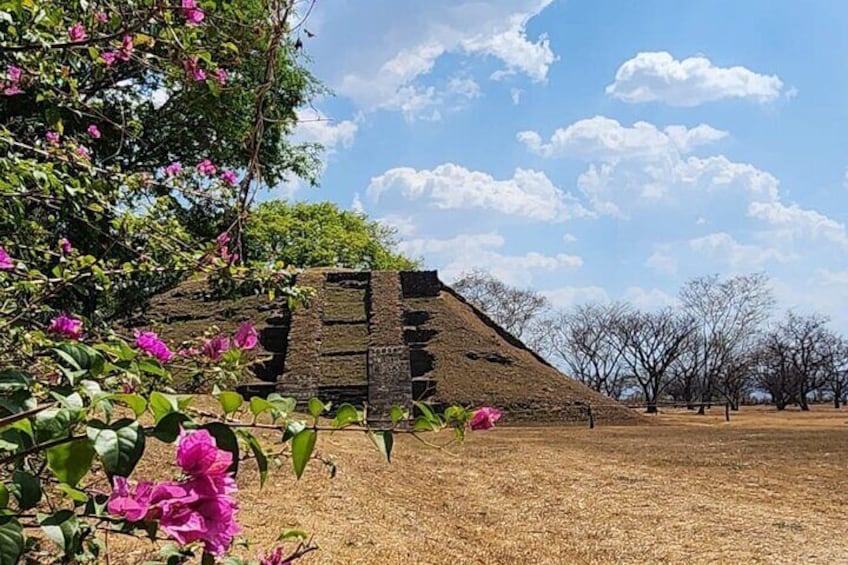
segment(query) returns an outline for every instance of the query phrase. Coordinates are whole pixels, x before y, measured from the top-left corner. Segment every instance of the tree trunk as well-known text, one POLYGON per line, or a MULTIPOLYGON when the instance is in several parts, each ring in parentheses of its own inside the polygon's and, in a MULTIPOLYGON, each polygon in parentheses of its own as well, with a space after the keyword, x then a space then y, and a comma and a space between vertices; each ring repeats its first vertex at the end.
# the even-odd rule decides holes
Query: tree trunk
POLYGON ((834 398, 834 408, 839 409, 841 406, 841 400, 839 395, 835 393, 834 398))

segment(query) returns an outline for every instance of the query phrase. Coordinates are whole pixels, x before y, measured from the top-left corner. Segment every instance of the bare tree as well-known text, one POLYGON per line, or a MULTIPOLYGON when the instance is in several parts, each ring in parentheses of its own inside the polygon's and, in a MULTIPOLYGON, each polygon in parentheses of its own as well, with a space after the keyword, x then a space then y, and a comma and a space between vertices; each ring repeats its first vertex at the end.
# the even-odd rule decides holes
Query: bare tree
POLYGON ((825 386, 832 396, 832 400, 836 409, 840 408, 842 404, 848 402, 848 341, 842 336, 838 336, 834 343, 831 344, 832 350, 831 362, 827 369, 827 373, 825 377, 825 386))
POLYGON ((643 391, 648 413, 655 413, 657 409, 657 402, 671 382, 671 373, 670 369, 682 354, 687 340, 694 330, 691 319, 681 316, 674 310, 668 308, 655 312, 633 312, 623 317, 618 327, 619 337, 624 346, 623 360, 627 364, 635 379, 643 391))
MULTIPOLYGON (((774 304, 774 299, 765 274, 757 273, 737 276, 723 280, 716 275, 696 278, 687 282, 679 293, 685 311, 697 324, 698 338, 694 343, 700 358, 698 365, 701 397, 702 402, 711 402, 718 395, 722 395, 736 408, 734 393, 743 386, 734 379, 747 379, 747 371, 734 370, 733 366, 738 364, 754 350, 758 333, 774 304)), ((703 404, 698 412, 705 413, 703 404)))
POLYGON ((567 311, 561 311, 543 321, 541 327, 544 335, 543 350, 555 363, 563 365, 569 375, 602 394, 618 399, 626 385, 627 368, 622 359, 624 348, 617 330, 628 308, 622 304, 590 304, 575 306, 567 311))
POLYGON ((519 339, 529 337, 528 344, 533 348, 536 344, 536 335, 529 332, 534 322, 548 307, 548 301, 544 296, 533 290, 514 287, 506 284, 485 271, 474 270, 464 274, 452 286, 458 292, 478 308, 484 312, 502 327, 519 339))

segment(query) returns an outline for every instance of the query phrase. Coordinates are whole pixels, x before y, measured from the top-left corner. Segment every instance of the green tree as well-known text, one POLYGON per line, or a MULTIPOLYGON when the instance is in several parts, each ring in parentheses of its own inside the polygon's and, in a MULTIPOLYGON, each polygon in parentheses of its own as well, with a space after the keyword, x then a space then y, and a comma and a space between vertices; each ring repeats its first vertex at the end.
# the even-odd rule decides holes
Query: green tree
POLYGON ((408 270, 416 268, 418 264, 393 250, 395 245, 395 230, 376 221, 370 220, 365 214, 341 209, 335 204, 330 202, 290 204, 279 200, 262 202, 252 210, 246 230, 246 246, 250 257, 254 259, 279 261, 299 267, 339 267, 372 270, 408 270))

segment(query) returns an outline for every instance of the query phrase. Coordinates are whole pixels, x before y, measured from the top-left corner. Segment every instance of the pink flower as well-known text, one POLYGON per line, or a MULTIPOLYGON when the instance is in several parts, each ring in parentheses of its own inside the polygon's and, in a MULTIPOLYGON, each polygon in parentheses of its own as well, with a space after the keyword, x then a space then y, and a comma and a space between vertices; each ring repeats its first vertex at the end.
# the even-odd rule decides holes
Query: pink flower
POLYGON ((61 249, 64 254, 70 254, 73 249, 71 242, 67 238, 63 238, 59 240, 59 244, 61 249))
POLYGON ((78 145, 75 151, 78 156, 82 158, 87 160, 90 159, 90 155, 88 149, 84 146, 80 145, 79 147, 78 145))
POLYGON ((113 480, 113 491, 107 503, 107 510, 111 514, 125 518, 128 522, 138 522, 146 518, 150 508, 150 503, 154 488, 154 484, 150 482, 139 482, 134 489, 130 492, 129 484, 125 477, 115 476, 113 480))
POLYGON ((234 339, 236 346, 243 350, 251 350, 255 348, 258 342, 258 333, 251 321, 245 321, 238 329, 235 334, 234 339))
POLYGON ((100 23, 108 23, 109 21, 109 15, 104 12, 97 12, 95 15, 95 20, 100 23))
POLYGON ((87 133, 92 137, 96 139, 98 139, 101 137, 101 133, 99 129, 96 124, 90 124, 87 129, 87 133))
POLYGON ((135 344, 137 348, 165 363, 169 362, 172 358, 174 354, 162 340, 161 340, 156 333, 151 331, 143 332, 135 331, 136 340, 135 344))
POLYGON ((228 79, 228 73, 224 68, 219 68, 215 70, 214 76, 217 82, 221 85, 225 85, 228 79))
POLYGON ((136 385, 131 383, 124 383, 121 385, 121 389, 124 394, 132 394, 136 392, 138 390, 136 385))
POLYGON ((187 348, 182 348, 177 351, 177 355, 184 357, 194 357, 200 354, 201 350, 196 347, 189 347, 187 348))
POLYGON ((14 65, 8 65, 7 68, 7 75, 8 79, 11 83, 15 84, 19 83, 22 77, 22 69, 14 65))
POLYGON ((174 176, 178 174, 182 171, 182 167, 181 163, 175 161, 168 165, 165 169, 165 174, 170 177, 170 176, 174 176))
POLYGON ((1 245, 0 248, 0 270, 11 270, 15 267, 12 259, 6 251, 1 245))
POLYGON ((470 426, 472 430, 487 430, 493 427, 495 423, 501 418, 502 414, 498 409, 489 407, 484 407, 476 410, 470 421, 470 426))
POLYGON ((277 547, 276 549, 262 557, 259 558, 259 565, 291 565, 292 561, 286 558, 283 552, 283 547, 277 547))
POLYGON ((3 91, 5 96, 11 96, 19 94, 23 92, 17 85, 13 85, 11 86, 7 86, 3 91))
POLYGON ((60 135, 56 132, 52 131, 48 131, 45 135, 45 137, 49 144, 56 146, 59 144, 60 139, 60 135))
POLYGON ((190 432, 181 429, 176 457, 176 462, 187 475, 194 477, 225 474, 232 463, 232 453, 217 448, 215 438, 206 430, 201 429, 190 432))
POLYGON ((78 22, 69 28, 68 33, 69 37, 72 42, 76 42, 84 40, 86 37, 86 32, 84 26, 78 22))
POLYGON ((83 321, 70 317, 64 313, 53 319, 48 327, 48 331, 54 333, 66 336, 71 339, 78 339, 82 336, 83 330, 83 321))
POLYGON ((237 177, 235 172, 229 170, 221 173, 220 177, 222 181, 226 184, 230 186, 234 186, 237 182, 237 177))
POLYGON ((223 232, 217 236, 216 241, 219 246, 225 245, 231 240, 230 236, 227 232, 223 232))
POLYGON ((209 159, 205 159, 196 165, 196 169, 199 174, 206 175, 213 175, 217 172, 217 168, 209 159))
POLYGON ((230 253, 227 245, 223 245, 219 251, 219 255, 221 259, 229 264, 235 263, 238 261, 239 255, 238 253, 230 253))
POLYGON ((197 25, 204 19, 205 15, 202 9, 198 8, 196 0, 182 0, 182 8, 183 14, 186 19, 188 25, 197 25))
POLYGON ((105 63, 107 67, 111 67, 114 64, 118 57, 118 53, 115 51, 108 51, 101 53, 101 57, 105 63))
POLYGON ((229 350, 231 347, 230 339, 222 335, 218 335, 209 340, 205 340, 203 346, 203 352, 206 357, 213 361, 218 361, 223 353, 229 350))
POLYGON ((196 81, 203 81, 207 79, 206 74, 204 70, 198 66, 198 57, 188 57, 183 63, 184 68, 187 74, 188 74, 196 81))
POLYGON ((132 55, 134 48, 132 35, 127 34, 123 36, 122 40, 122 44, 121 48, 117 54, 117 57, 123 61, 129 61, 132 55))

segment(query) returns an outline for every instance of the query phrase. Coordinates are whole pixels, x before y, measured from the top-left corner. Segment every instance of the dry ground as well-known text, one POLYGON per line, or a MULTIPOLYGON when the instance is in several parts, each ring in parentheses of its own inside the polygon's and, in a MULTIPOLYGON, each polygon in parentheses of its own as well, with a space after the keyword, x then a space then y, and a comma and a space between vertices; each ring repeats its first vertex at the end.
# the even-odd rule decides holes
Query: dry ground
MULTIPOLYGON (((465 445, 451 453, 432 450, 407 437, 397 440, 393 464, 382 463, 364 438, 353 434, 326 435, 318 441, 321 453, 334 456, 340 469, 332 481, 318 464, 311 466, 299 484, 287 468, 273 472, 264 490, 259 491, 254 468, 246 464, 240 475, 241 524, 257 543, 248 553, 270 546, 281 529, 296 527, 312 531, 323 548, 302 563, 416 564, 421 563, 540 564, 571 563, 848 563, 848 413, 817 406, 812 413, 747 409, 725 424, 722 411, 703 417, 683 412, 658 415, 660 425, 584 428, 569 427, 507 428, 473 435, 465 445)), ((125 559, 135 564, 150 556, 149 544, 126 548, 125 559)))

